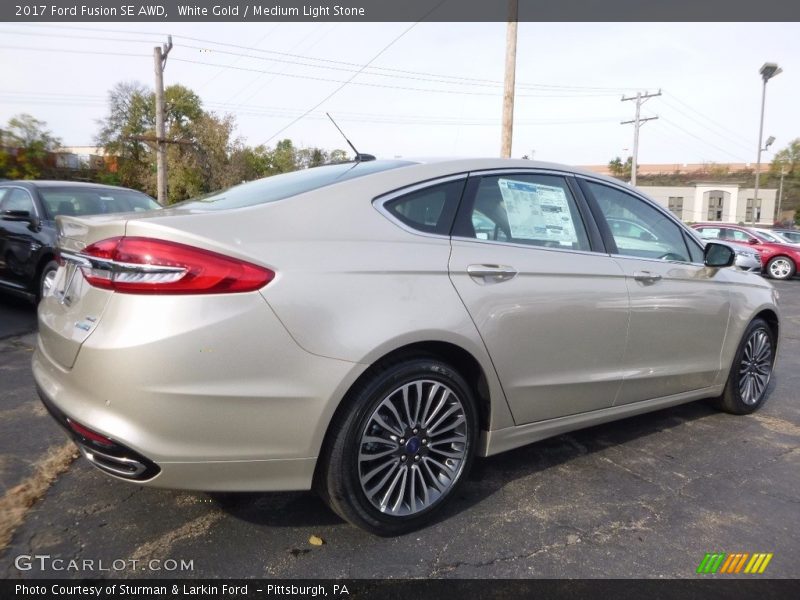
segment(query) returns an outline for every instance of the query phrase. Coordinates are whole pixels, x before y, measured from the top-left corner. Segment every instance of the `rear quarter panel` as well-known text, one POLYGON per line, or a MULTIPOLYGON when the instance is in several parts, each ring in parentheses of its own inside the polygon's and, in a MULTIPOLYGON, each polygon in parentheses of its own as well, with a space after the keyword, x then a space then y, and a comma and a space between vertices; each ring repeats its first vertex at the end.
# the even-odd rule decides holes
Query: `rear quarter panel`
POLYGON ((514 425, 503 392, 479 334, 448 278, 449 239, 410 234, 377 211, 371 203, 375 197, 426 179, 448 175, 434 164, 411 169, 399 169, 376 176, 356 179, 291 198, 249 208, 188 214, 179 211, 128 221, 126 235, 162 237, 238 257, 274 269, 276 278, 261 293, 296 343, 311 354, 369 365, 393 350, 412 343, 428 341, 448 341, 468 351, 480 364, 486 376, 492 400, 491 428, 514 425))

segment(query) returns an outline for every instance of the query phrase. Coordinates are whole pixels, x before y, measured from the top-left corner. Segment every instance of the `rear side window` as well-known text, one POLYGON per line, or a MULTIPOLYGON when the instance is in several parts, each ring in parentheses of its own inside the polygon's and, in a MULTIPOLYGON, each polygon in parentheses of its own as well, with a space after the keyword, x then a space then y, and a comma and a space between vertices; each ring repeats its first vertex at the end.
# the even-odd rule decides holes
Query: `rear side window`
POLYGON ((390 200, 384 203, 384 208, 394 217, 409 227, 422 232, 443 235, 449 235, 455 214, 467 179, 460 179, 427 187, 390 200))
POLYGON ((702 239, 720 239, 724 236, 721 235, 721 228, 717 227, 702 227, 696 229, 702 239))
POLYGON ((496 176, 485 176, 480 179, 473 201, 462 211, 454 235, 488 241, 506 242, 545 247, 586 251, 590 249, 587 234, 574 199, 564 178, 550 175, 526 174, 511 174, 496 176))

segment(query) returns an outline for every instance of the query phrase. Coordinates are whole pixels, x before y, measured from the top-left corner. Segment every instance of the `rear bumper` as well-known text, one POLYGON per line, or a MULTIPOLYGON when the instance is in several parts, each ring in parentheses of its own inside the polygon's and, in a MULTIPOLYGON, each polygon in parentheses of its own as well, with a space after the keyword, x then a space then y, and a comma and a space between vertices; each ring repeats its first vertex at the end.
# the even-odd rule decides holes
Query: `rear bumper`
POLYGON ((80 436, 70 429, 67 423, 68 417, 38 388, 41 401, 50 414, 63 428, 67 434, 76 444, 84 457, 96 468, 113 477, 153 487, 209 491, 277 491, 310 489, 317 459, 298 459, 202 462, 167 462, 159 465, 135 451, 116 442, 113 448, 102 447, 80 436))
POLYGON ((81 347, 72 368, 66 369, 50 356, 40 336, 33 359, 33 374, 44 404, 63 426, 68 418, 114 441, 115 448, 96 447, 68 430, 88 459, 111 476, 157 487, 211 491, 277 491, 309 489, 325 432, 338 402, 367 366, 310 354, 297 345, 259 294, 184 300, 178 313, 167 298, 114 295, 99 323, 81 347), (146 470, 134 477, 113 472, 121 459, 144 465, 146 470), (146 326, 159 314, 160 327, 146 326))

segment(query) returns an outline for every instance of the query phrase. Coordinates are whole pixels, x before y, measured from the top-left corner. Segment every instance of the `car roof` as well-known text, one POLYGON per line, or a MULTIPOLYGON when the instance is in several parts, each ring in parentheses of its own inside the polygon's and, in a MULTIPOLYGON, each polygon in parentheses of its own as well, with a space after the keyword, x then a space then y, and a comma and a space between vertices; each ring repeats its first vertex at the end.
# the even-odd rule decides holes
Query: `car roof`
POLYGON ((6 180, 0 181, 0 185, 11 185, 47 188, 51 188, 55 187, 104 189, 113 190, 131 191, 138 193, 143 193, 133 189, 117 186, 88 182, 51 180, 6 180))
POLYGON ((626 186, 636 191, 633 187, 621 180, 577 167, 564 164, 524 159, 510 159, 491 157, 457 158, 439 157, 401 157, 395 160, 406 160, 414 164, 406 166, 405 168, 413 168, 415 164, 434 164, 453 171, 471 171, 513 169, 536 169, 557 171, 571 173, 609 182, 618 185, 626 186))
POLYGON ((749 231, 752 227, 735 224, 726 223, 718 222, 701 222, 690 225, 693 227, 697 227, 701 226, 708 227, 720 227, 731 228, 749 231))

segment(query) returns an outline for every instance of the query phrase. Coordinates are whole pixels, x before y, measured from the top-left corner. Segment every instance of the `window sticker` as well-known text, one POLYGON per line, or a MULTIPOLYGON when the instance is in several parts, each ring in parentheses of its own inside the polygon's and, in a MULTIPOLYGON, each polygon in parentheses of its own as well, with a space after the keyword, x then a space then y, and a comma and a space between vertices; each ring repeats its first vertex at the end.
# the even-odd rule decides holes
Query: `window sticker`
POLYGON ((571 247, 578 240, 564 188, 500 178, 498 184, 507 212, 511 236, 517 239, 543 240, 557 242, 558 244, 571 247))

